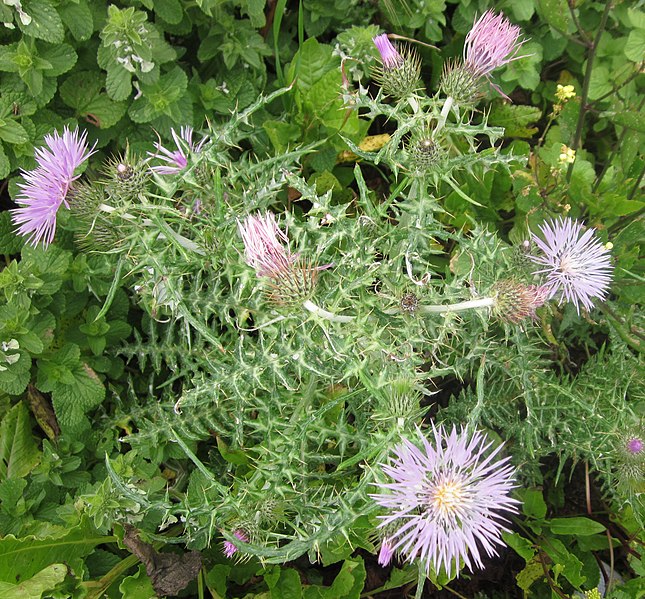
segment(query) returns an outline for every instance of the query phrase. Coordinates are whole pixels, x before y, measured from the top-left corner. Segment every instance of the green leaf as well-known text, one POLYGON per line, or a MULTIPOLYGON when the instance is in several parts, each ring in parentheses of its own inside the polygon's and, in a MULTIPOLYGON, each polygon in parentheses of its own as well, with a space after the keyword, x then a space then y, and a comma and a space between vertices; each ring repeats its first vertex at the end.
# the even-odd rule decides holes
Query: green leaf
POLYGON ((274 567, 271 572, 265 575, 264 579, 268 586, 271 593, 270 595, 271 599, 302 599, 302 586, 298 572, 291 568, 286 568, 274 567))
POLYGON ((523 537, 517 533, 508 533, 504 532, 502 535, 504 542, 510 547, 528 563, 535 555, 536 551, 531 541, 523 537))
POLYGON ((140 565, 136 574, 125 577, 119 586, 119 590, 124 598, 133 599, 156 599, 157 595, 152 586, 150 579, 146 573, 145 566, 140 565))
POLYGON ((0 539, 0 580, 14 584, 19 580, 29 579, 48 566, 59 562, 62 555, 70 567, 80 572, 81 563, 79 559, 89 554, 95 546, 114 539, 98 534, 87 518, 83 518, 80 524, 72 528, 68 527, 49 525, 48 530, 50 534, 43 536, 30 535, 18 538, 12 535, 7 535, 0 539))
MULTIPOLYGON (((5 153, 4 148, 2 144, 0 144, 0 179, 6 178, 9 174, 11 169, 9 160, 5 153)), ((2 245, 5 241, 4 232, 3 234, 4 229, 0 226, 0 247, 5 247, 2 245)), ((9 212, 2 212, 1 214, 7 214, 9 217, 9 212)))
POLYGON ((636 29, 631 31, 627 40, 624 50, 624 52, 628 59, 634 62, 638 62, 642 61, 645 54, 645 29, 636 29))
POLYGON ((583 517, 571 517, 569 518, 555 518, 548 522, 548 526, 553 534, 565 535, 590 536, 605 531, 605 526, 599 522, 583 517))
POLYGON ((94 371, 80 360, 80 349, 75 344, 67 344, 48 359, 38 360, 37 387, 41 392, 52 392, 52 401, 58 421, 62 431, 71 435, 83 433, 89 426, 89 422, 86 417, 87 412, 101 403, 105 396, 105 388, 94 371))
POLYGON ((505 135, 508 137, 515 137, 530 138, 538 131, 537 127, 531 126, 539 120, 541 116, 541 109, 537 107, 524 105, 515 105, 502 102, 495 102, 488 117, 488 124, 491 126, 499 126, 505 128, 505 135))
POLYGON ((59 44, 63 42, 64 36, 64 29, 62 21, 58 13, 52 4, 44 0, 25 0, 23 4, 23 9, 32 19, 29 25, 23 25, 18 19, 18 26, 25 34, 45 41, 54 44, 59 44))
POLYGON ((154 0, 154 12, 169 24, 177 24, 181 22, 183 18, 183 11, 182 6, 179 0, 154 0))
POLYGON ((341 570, 334 581, 327 595, 330 599, 334 598, 343 599, 359 599, 366 579, 366 571, 363 559, 359 557, 347 559, 343 564, 341 570))
POLYGON ((547 507, 543 497, 542 491, 535 489, 527 489, 522 492, 522 510, 525 515, 540 520, 544 519, 547 509, 547 507))
POLYGON ((21 144, 29 141, 29 136, 23 127, 17 122, 11 119, 7 119, 0 127, 0 139, 11 144, 21 144))
POLYGON ((538 0, 538 4, 542 17, 557 30, 565 32, 569 32, 573 25, 571 16, 567 0, 538 0))
POLYGON ((5 416, 0 424, 0 480, 25 477, 40 461, 41 455, 32 434, 31 429, 28 409, 22 401, 12 408, 5 416))
POLYGON ((109 65, 107 69, 106 86, 106 90, 109 97, 115 101, 124 101, 130 96, 132 89, 132 74, 118 65, 109 65))
POLYGON ((327 45, 321 44, 314 38, 309 38, 302 45, 294 57, 290 65, 288 72, 288 81, 292 81, 297 78, 297 87, 301 90, 307 90, 320 80, 323 76, 327 72, 338 67, 338 58, 331 55, 332 48, 327 45))
POLYGON ((55 46, 45 49, 39 47, 39 51, 43 53, 51 65, 51 69, 47 69, 45 73, 48 76, 56 77, 71 70, 76 63, 78 56, 70 44, 59 44, 55 46))
POLYGON ((64 580, 67 575, 67 565, 58 563, 49 566, 40 571, 31 578, 18 584, 13 584, 6 582, 0 582, 0 595, 5 599, 40 599, 45 591, 51 590, 64 580))
POLYGON ((550 538, 543 546, 544 550, 554 563, 554 568, 559 565, 562 573, 574 587, 578 587, 585 581, 585 577, 581 573, 583 564, 574 554, 570 553, 562 542, 554 538, 550 538))
POLYGON ((608 67, 603 65, 594 65, 591 75, 588 94, 590 99, 594 100, 612 91, 612 79, 608 67))
POLYGON ((78 41, 84 41, 89 39, 93 32, 93 19, 92 12, 85 0, 77 0, 77 3, 71 2, 63 6, 59 7, 59 12, 63 22, 74 38, 78 41))
POLYGON ((116 124, 124 115, 127 108, 126 102, 115 102, 109 98, 107 94, 102 92, 103 84, 103 77, 97 72, 85 71, 72 74, 60 87, 60 95, 65 103, 76 110, 79 116, 90 119, 101 128, 109 128, 116 124))

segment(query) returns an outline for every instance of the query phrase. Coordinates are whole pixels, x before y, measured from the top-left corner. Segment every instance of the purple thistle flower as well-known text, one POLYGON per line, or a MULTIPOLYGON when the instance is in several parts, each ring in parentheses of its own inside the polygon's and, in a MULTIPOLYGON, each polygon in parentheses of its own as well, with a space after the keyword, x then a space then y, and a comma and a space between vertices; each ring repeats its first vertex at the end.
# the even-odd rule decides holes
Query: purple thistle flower
POLYGON ((383 538, 380 549, 378 557, 378 564, 384 567, 389 565, 394 555, 394 552, 392 548, 392 541, 388 538, 383 538))
POLYGON ((530 256, 532 261, 544 267, 533 274, 546 274, 546 286, 549 299, 559 294, 561 304, 563 300, 574 303, 578 314, 581 303, 588 311, 593 308, 592 298, 605 299, 612 277, 612 267, 609 251, 595 236, 595 229, 591 228, 582 233, 583 225, 569 218, 560 218, 539 226, 544 236, 544 241, 532 233, 532 237, 542 254, 537 256, 530 256))
POLYGON ((388 35, 384 33, 377 36, 373 37, 373 41, 380 55, 383 68, 387 70, 401 67, 404 63, 404 59, 393 44, 389 40, 388 35))
POLYGON ((632 437, 627 440, 625 445, 627 452, 632 455, 636 456, 641 453, 642 453, 645 447, 643 440, 637 437, 632 437))
POLYGON ((56 131, 50 135, 44 135, 45 146, 35 149, 36 168, 30 171, 21 170, 25 183, 19 183, 20 193, 15 200, 20 207, 11 211, 14 224, 18 226, 17 233, 28 237, 28 242, 35 246, 42 242, 43 246, 49 245, 54 240, 57 213, 62 203, 69 209, 69 205, 66 198, 72 184, 80 175, 75 176, 74 171, 94 153, 94 146, 88 150, 86 130, 79 135, 78 127, 72 132, 65 126, 62 136, 56 131))
MULTIPOLYGON (((230 558, 236 553, 238 552, 238 549, 234 543, 230 541, 225 540, 223 544, 223 552, 226 558, 230 558)), ((249 537, 244 531, 240 529, 236 529, 233 534, 236 538, 245 543, 249 543, 249 537)))
POLYGON ((518 26, 514 25, 502 14, 495 14, 491 9, 482 15, 473 25, 465 40, 465 44, 463 52, 464 63, 476 77, 488 77, 493 70, 521 57, 517 56, 517 51, 525 40, 519 40, 521 30, 518 26))
POLYGON ((170 150, 164 147, 158 142, 154 143, 156 152, 147 154, 153 158, 159 158, 168 164, 151 167, 152 171, 162 175, 169 174, 176 174, 182 171, 188 165, 188 153, 193 153, 198 154, 203 148, 204 144, 208 141, 208 137, 204 137, 198 144, 194 143, 193 138, 193 128, 189 126, 181 126, 179 136, 174 129, 170 130, 175 143, 177 150, 170 150))
POLYGON ((514 486, 514 469, 508 462, 509 458, 494 459, 501 449, 501 445, 489 452, 492 443, 480 432, 469 433, 464 428, 459 433, 454 426, 449 435, 442 426, 436 428, 433 424, 434 444, 417 428, 419 445, 405 439, 396 447, 392 465, 382 465, 383 471, 393 482, 379 484, 387 492, 372 495, 373 499, 390 513, 379 517, 383 520, 379 527, 399 528, 388 537, 391 543, 391 550, 402 554, 409 562, 419 558, 429 574, 431 568, 438 574, 443 567, 448 574, 455 570, 458 576, 461 559, 472 572, 474 565, 482 568, 481 550, 489 556, 497 555, 495 545, 502 545, 501 533, 507 530, 503 523, 507 520, 500 512, 516 513, 518 501, 508 496, 514 486))

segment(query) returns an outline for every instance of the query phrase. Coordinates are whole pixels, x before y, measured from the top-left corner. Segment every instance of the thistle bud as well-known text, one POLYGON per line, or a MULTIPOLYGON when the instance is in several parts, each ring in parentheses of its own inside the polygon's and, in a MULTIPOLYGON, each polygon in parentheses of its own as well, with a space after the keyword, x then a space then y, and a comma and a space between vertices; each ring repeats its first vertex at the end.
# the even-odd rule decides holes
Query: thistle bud
POLYGON ((136 156, 130 155, 129 149, 122 155, 113 158, 107 162, 103 170, 105 187, 108 198, 115 204, 121 204, 138 199, 139 195, 147 191, 147 186, 150 176, 145 160, 141 159, 136 156))
POLYGON ((457 105, 463 106, 476 103, 483 95, 481 80, 478 75, 459 60, 453 60, 446 63, 443 70, 439 85, 442 93, 447 97, 451 97, 457 105))
POLYGON ((421 67, 419 58, 415 52, 407 48, 401 48, 401 51, 389 41, 387 34, 382 34, 373 38, 381 59, 381 66, 375 70, 374 77, 386 95, 395 97, 400 99, 409 96, 418 90, 420 86, 419 80, 421 67))
POLYGON ((534 319, 536 309, 544 304, 548 297, 548 289, 542 286, 528 285, 512 280, 503 280, 497 282, 494 287, 495 301, 493 308, 494 314, 501 320, 512 324, 516 324, 528 318, 534 319))
POLYGON ((626 488, 640 493, 645 492, 645 431, 642 426, 620 435, 617 446, 618 468, 621 485, 626 488))
POLYGON ((430 170, 439 162, 441 154, 440 147, 433 138, 430 128, 424 126, 413 133, 406 145, 406 149, 409 157, 411 170, 419 174, 424 173, 430 170))

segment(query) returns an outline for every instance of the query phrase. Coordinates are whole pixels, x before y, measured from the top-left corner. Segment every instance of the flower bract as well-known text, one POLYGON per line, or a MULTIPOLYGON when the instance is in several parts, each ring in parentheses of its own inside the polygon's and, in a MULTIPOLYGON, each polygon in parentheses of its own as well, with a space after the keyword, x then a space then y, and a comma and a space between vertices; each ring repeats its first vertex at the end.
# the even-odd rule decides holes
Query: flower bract
POLYGON ((382 465, 383 472, 392 481, 379 484, 383 492, 371 496, 387 513, 381 517, 380 529, 387 526, 389 548, 409 561, 419 560, 429 574, 431 569, 438 574, 442 569, 449 574, 458 573, 462 562, 472 571, 474 566, 483 567, 482 552, 490 556, 497 555, 495 546, 502 544, 501 533, 506 530, 504 513, 516 513, 518 501, 508 496, 514 487, 514 469, 508 462, 509 458, 497 458, 501 445, 493 450, 484 433, 453 429, 449 433, 442 427, 433 427, 433 439, 428 439, 418 428, 415 442, 405 439, 394 450, 394 455, 390 464, 382 465))
POLYGON ((540 225, 544 240, 533 234, 532 238, 540 251, 538 255, 531 256, 531 261, 543 267, 533 273, 547 277, 544 286, 548 289, 549 299, 558 295, 560 301, 572 302, 579 313, 581 303, 587 310, 593 309, 593 299, 605 300, 612 277, 612 267, 609 251, 596 236, 595 230, 590 228, 583 232, 583 224, 569 218, 561 218, 540 225))
POLYGON ((15 201, 20 207, 12 211, 12 221, 18 226, 17 233, 28 237, 28 241, 35 246, 41 243, 46 246, 52 242, 55 234, 57 213, 62 203, 68 208, 67 196, 71 185, 80 175, 74 175, 75 170, 94 153, 94 147, 89 149, 87 143, 87 132, 79 133, 78 127, 72 132, 66 126, 61 136, 58 132, 44 136, 45 146, 35 149, 36 169, 21 172, 26 183, 19 183, 20 192, 15 201))

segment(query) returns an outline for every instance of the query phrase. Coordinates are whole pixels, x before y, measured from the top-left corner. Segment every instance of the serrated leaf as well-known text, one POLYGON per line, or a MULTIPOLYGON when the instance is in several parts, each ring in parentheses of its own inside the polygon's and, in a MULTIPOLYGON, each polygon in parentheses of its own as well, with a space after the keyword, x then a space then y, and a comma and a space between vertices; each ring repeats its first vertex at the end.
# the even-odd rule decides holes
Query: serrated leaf
POLYGON ((61 97, 66 104, 76 110, 79 116, 86 118, 101 128, 109 128, 116 124, 123 116, 127 107, 126 102, 115 102, 102 92, 103 79, 99 73, 86 71, 75 73, 60 86, 61 97))
POLYGON ((170 24, 177 24, 181 22, 183 17, 183 11, 182 6, 179 0, 154 0, 154 12, 158 15, 165 21, 170 24))
POLYGON ((23 9, 32 19, 29 25, 24 25, 18 19, 18 26, 25 34, 45 41, 54 44, 62 43, 64 38, 64 29, 62 21, 59 14, 51 3, 44 0, 25 0, 23 4, 23 9))
POLYGON ((47 60, 51 65, 51 69, 45 71, 46 76, 51 77, 56 77, 71 70, 76 63, 78 57, 73 48, 68 44, 59 44, 55 46, 45 49, 39 46, 39 52, 46 56, 47 60))
POLYGON ((32 434, 28 409, 22 401, 11 408, 0 424, 0 480, 25 477, 39 462, 41 455, 32 434))
POLYGON ((638 62, 642 61, 645 54, 645 29, 635 29, 630 32, 627 41, 625 45, 624 52, 628 59, 634 62, 638 62))
POLYGON ((645 115, 641 115, 637 113, 624 111, 626 112, 606 113, 601 113, 601 116, 606 116, 615 124, 632 129, 641 133, 645 133, 645 115))
POLYGON ((0 539, 0 581, 15 583, 17 575, 22 579, 29 579, 46 567, 54 563, 58 563, 63 555, 68 566, 75 569, 81 566, 79 559, 89 554, 95 546, 105 542, 107 538, 99 534, 85 517, 80 524, 72 528, 49 526, 53 530, 48 536, 42 537, 31 535, 20 538, 11 535, 7 535, 0 539))
MULTIPOLYGON (((11 220, 11 212, 5 211, 0 213, 0 254, 9 255, 16 254, 20 251, 24 244, 24 238, 17 236, 14 232, 14 226, 11 220)), ((0 158, 0 174, 2 170, 2 159, 0 158)), ((3 154, 2 147, 0 143, 0 156, 3 154)))
POLYGON ((132 91, 132 84, 131 82, 132 76, 129 72, 117 65, 110 65, 107 70, 106 85, 106 90, 110 98, 115 101, 123 101, 128 99, 132 91))
POLYGON ((325 73, 337 67, 337 60, 331 55, 331 48, 327 45, 321 44, 314 38, 310 38, 304 42, 294 57, 290 65, 288 73, 289 81, 291 81, 297 77, 297 87, 302 90, 307 90, 320 80, 325 73))
POLYGON ((20 357, 18 361, 12 364, 5 370, 0 371, 0 390, 10 395, 20 395, 27 387, 31 378, 31 370, 32 361, 30 355, 26 352, 20 349, 19 353, 20 357))
POLYGON ((500 126, 505 128, 505 135, 509 137, 519 137, 528 138, 533 136, 538 131, 537 127, 528 127, 539 120, 541 116, 541 111, 538 107, 523 105, 514 105, 505 103, 497 102, 492 108, 488 118, 488 124, 492 126, 500 126))
POLYGON ((34 575, 33 577, 18 584, 13 584, 6 582, 0 582, 0 595, 4 599, 41 599, 44 592, 54 589, 59 583, 63 582, 67 574, 68 569, 66 564, 52 564, 34 575))
POLYGON ((93 21, 92 12, 87 3, 83 0, 79 0, 78 3, 71 2, 59 8, 59 12, 62 20, 69 30, 74 38, 78 41, 85 41, 91 37, 93 30, 93 21))
MULTIPOLYGON (((0 179, 6 178, 9 174, 11 169, 10 162, 6 154, 3 146, 0 142, 0 179)), ((2 238, 0 238, 0 247, 2 243, 2 238)))
POLYGON ((23 126, 14 120, 10 119, 4 122, 4 125, 0 126, 0 139, 11 144, 21 144, 29 141, 29 137, 23 126))

